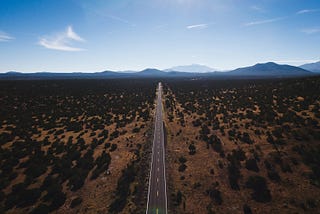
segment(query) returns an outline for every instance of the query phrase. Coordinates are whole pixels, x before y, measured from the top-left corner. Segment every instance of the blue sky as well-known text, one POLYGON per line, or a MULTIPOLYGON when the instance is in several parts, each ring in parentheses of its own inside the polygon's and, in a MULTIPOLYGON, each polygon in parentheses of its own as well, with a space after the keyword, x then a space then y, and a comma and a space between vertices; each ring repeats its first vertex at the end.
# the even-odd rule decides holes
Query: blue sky
POLYGON ((107 70, 139 70, 150 67, 163 69, 178 65, 197 64, 202 64, 222 70, 250 65, 260 62, 273 61, 284 64, 298 65, 320 60, 320 0, 314 0, 210 0, 56 0, 0 0, 0 73, 12 70, 27 72, 43 71, 62 72, 82 71, 91 72, 107 70))

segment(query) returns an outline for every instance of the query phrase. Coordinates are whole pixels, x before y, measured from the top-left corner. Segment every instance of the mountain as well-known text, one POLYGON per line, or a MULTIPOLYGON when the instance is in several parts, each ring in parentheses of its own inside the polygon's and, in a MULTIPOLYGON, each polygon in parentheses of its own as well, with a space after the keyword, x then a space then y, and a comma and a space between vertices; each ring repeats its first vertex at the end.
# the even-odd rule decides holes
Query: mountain
MULTIPOLYGON (((31 73, 9 72, 0 74, 0 79, 13 79, 17 80, 22 79, 103 79, 130 78, 233 78, 252 78, 275 77, 288 77, 303 76, 316 75, 309 71, 305 70, 301 68, 288 65, 280 65, 272 62, 268 62, 270 63, 258 64, 253 66, 241 68, 226 72, 210 72, 202 73, 194 71, 195 72, 185 72, 181 71, 165 70, 166 71, 150 68, 136 72, 123 72, 107 71, 92 73, 83 73, 79 72, 71 73, 51 73, 49 72, 31 73)), ((194 68, 198 66, 196 66, 190 66, 194 68)))
POLYGON ((172 71, 184 72, 195 73, 206 73, 215 71, 217 69, 214 69, 204 65, 194 64, 190 65, 180 66, 177 66, 164 70, 169 72, 172 71))
POLYGON ((287 65, 280 65, 273 62, 270 62, 266 63, 260 63, 253 66, 240 68, 228 72, 228 75, 233 75, 240 76, 238 75, 245 76, 267 76, 265 77, 274 76, 301 76, 305 76, 312 75, 312 73, 308 71, 298 67, 287 65))
POLYGON ((312 72, 316 73, 320 73, 320 61, 318 61, 318 62, 306 64, 299 66, 299 67, 312 72))
POLYGON ((143 70, 139 72, 134 73, 130 73, 134 75, 145 76, 151 77, 155 76, 159 77, 157 76, 166 76, 166 72, 156 69, 150 68, 143 70))

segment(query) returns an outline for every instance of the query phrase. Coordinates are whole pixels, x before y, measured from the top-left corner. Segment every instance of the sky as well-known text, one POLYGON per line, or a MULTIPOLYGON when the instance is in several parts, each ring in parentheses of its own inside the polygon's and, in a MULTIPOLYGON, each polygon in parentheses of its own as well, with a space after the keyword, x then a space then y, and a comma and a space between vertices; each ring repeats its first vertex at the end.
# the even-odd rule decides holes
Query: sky
POLYGON ((141 70, 147 68, 153 68, 164 69, 179 65, 200 64, 209 66, 219 70, 227 70, 259 63, 273 61, 282 64, 299 65, 320 60, 320 0, 178 0, 36 0, 0 0, 0 72, 14 71, 27 72, 97 72, 107 70, 141 70))

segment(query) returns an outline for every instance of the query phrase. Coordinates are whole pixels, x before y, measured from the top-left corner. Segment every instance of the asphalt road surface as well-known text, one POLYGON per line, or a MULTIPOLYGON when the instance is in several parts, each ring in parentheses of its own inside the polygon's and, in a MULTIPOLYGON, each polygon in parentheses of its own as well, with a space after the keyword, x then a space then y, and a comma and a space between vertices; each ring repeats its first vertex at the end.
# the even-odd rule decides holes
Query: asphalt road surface
POLYGON ((148 197, 146 214, 167 214, 167 200, 166 187, 165 164, 165 159, 164 136, 163 124, 162 111, 162 99, 161 101, 162 93, 162 86, 160 82, 158 85, 158 94, 156 107, 155 122, 155 126, 153 144, 152 151, 151 166, 149 180, 148 197))

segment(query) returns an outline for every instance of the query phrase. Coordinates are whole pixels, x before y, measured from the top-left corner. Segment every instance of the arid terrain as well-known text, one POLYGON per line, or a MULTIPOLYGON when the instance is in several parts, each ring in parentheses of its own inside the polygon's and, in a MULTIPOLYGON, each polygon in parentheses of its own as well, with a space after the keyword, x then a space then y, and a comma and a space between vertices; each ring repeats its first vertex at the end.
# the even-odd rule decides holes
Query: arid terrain
POLYGON ((146 197, 145 188, 149 164, 149 156, 150 140, 152 135, 154 102, 157 81, 131 80, 59 80, 37 81, 0 81, 0 88, 0 209, 0 213, 46 213, 54 211, 56 213, 137 213, 145 211, 146 197))
POLYGON ((318 213, 320 205, 320 173, 319 169, 320 159, 320 78, 305 79, 245 80, 207 80, 203 79, 185 80, 170 80, 164 84, 166 123, 168 139, 167 144, 167 171, 169 179, 170 209, 171 213, 301 213, 318 213))
POLYGON ((169 213, 246 213, 317 213, 320 205, 320 77, 292 79, 205 79, 178 78, 155 80, 157 79, 69 80, 44 80, 0 81, 0 213, 145 213, 147 196, 151 151, 153 136, 156 90, 158 82, 162 81, 166 145, 166 170, 169 213))

